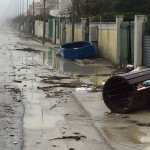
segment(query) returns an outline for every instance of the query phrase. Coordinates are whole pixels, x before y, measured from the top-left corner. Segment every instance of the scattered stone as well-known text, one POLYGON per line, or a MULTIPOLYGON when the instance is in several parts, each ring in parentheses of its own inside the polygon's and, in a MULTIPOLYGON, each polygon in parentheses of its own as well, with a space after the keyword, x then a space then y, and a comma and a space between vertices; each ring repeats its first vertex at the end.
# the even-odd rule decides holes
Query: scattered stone
MULTIPOLYGON (((15 92, 16 93, 20 93, 21 92, 19 88, 10 88, 11 90, 15 92)), ((8 89, 9 89, 9 88, 8 88, 8 89)))
POLYGON ((72 134, 79 135, 81 134, 77 132, 75 132, 72 134))
POLYGON ((42 141, 38 141, 37 144, 40 144, 41 142, 42 141))
POLYGON ((124 116, 121 118, 129 118, 129 116, 124 116))
POLYGON ((12 137, 16 135, 8 135, 12 137))
POLYGON ((16 102, 21 102, 23 100, 20 100, 16 99, 16 102))
POLYGON ((53 147, 58 147, 55 145, 50 145, 53 147))
POLYGON ((56 104, 49 109, 51 110, 53 109, 58 106, 56 104))

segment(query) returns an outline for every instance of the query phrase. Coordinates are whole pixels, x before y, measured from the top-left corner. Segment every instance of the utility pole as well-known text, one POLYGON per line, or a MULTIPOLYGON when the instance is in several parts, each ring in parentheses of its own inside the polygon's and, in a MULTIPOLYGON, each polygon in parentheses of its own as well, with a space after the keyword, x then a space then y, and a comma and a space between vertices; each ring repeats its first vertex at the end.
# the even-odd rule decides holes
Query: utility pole
POLYGON ((75 19, 75 0, 72 0, 72 42, 74 42, 74 33, 75 19))
POLYGON ((45 15, 45 4, 46 6, 45 1, 47 0, 44 0, 44 9, 43 22, 43 38, 45 41, 45 34, 46 28, 45 15))
POLYGON ((27 13, 26 11, 27 15, 26 13, 27 17, 27 34, 28 32, 28 0, 27 1, 27 13))
POLYGON ((17 13, 19 17, 19 1, 20 0, 17 0, 17 11, 18 13, 17 13))
POLYGON ((27 14, 28 12, 28 0, 27 1, 27 14))
POLYGON ((58 6, 59 0, 57 0, 57 11, 59 7, 58 6))
POLYGON ((18 4, 16 0, 16 17, 18 17, 18 4))
POLYGON ((22 12, 21 5, 21 0, 20 1, 20 17, 21 15, 21 10, 22 12))
POLYGON ((24 0, 23 1, 23 16, 24 14, 24 0))
POLYGON ((18 16, 20 16, 20 0, 18 0, 18 16))
POLYGON ((16 17, 18 17, 18 2, 16 0, 16 17))
POLYGON ((35 27, 34 14, 34 0, 33 1, 33 38, 35 34, 35 27))

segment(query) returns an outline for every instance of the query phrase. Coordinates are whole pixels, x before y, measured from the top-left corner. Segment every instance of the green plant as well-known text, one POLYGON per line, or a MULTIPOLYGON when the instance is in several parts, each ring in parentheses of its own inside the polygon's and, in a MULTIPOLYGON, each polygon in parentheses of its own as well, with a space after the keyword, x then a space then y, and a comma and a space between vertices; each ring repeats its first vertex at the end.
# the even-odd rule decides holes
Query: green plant
POLYGON ((134 12, 126 13, 112 12, 104 12, 106 13, 102 13, 95 15, 84 15, 76 16, 76 20, 77 22, 81 21, 81 18, 92 18, 92 21, 95 22, 101 22, 99 21, 104 22, 114 22, 116 21, 116 17, 114 16, 119 15, 123 15, 124 17, 124 21, 132 21, 134 20, 134 16, 137 15, 141 14, 139 13, 134 12))

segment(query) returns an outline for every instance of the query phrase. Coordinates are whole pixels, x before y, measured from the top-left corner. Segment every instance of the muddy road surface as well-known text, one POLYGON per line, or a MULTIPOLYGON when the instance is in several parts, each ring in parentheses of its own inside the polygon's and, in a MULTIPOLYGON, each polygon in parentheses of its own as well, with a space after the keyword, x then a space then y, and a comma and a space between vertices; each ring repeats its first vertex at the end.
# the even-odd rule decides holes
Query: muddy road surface
POLYGON ((137 112, 130 114, 112 114, 105 105, 102 99, 102 84, 110 77, 117 72, 112 68, 111 63, 102 59, 96 59, 72 61, 66 61, 60 58, 55 57, 57 46, 51 45, 47 43, 45 46, 12 29, 8 28, 0 28, 0 82, 1 80, 0 89, 0 150, 150 150, 150 111, 148 110, 137 112))

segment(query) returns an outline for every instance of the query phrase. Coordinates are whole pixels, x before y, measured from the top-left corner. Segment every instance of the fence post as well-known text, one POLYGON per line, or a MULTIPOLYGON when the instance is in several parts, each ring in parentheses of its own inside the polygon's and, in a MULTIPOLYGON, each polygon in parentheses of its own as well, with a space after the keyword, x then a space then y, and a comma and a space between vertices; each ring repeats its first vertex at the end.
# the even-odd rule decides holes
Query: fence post
POLYGON ((71 40, 72 32, 71 33, 72 29, 71 28, 70 35, 69 37, 67 29, 68 25, 70 25, 71 21, 69 18, 66 18, 66 26, 65 24, 66 30, 66 40, 68 43, 68 38, 70 42, 72 39, 71 40))
POLYGON ((81 18, 81 22, 82 32, 82 41, 85 41, 85 26, 87 19, 88 18, 81 18))
POLYGON ((96 55, 98 55, 98 24, 95 23, 95 24, 90 23, 93 21, 91 20, 90 19, 89 32, 89 42, 91 42, 94 46, 96 51, 96 55))
POLYGON ((120 39, 121 35, 120 37, 121 31, 121 24, 123 21, 124 16, 123 15, 119 15, 117 16, 116 17, 116 53, 115 60, 115 64, 119 64, 120 62, 120 47, 121 45, 120 46, 121 40, 120 39))
POLYGON ((135 16, 134 31, 135 29, 134 36, 134 40, 135 38, 134 45, 134 68, 138 67, 136 66, 141 66, 142 64, 142 39, 143 31, 143 27, 142 25, 144 21, 145 23, 146 17, 145 15, 137 15, 135 16))
POLYGON ((66 20, 64 19, 62 19, 61 24, 61 44, 67 43, 66 42, 66 20))
POLYGON ((53 32, 52 41, 55 45, 56 43, 56 18, 53 18, 53 32))

